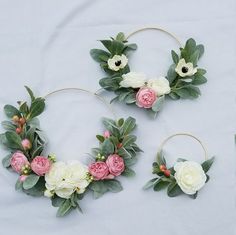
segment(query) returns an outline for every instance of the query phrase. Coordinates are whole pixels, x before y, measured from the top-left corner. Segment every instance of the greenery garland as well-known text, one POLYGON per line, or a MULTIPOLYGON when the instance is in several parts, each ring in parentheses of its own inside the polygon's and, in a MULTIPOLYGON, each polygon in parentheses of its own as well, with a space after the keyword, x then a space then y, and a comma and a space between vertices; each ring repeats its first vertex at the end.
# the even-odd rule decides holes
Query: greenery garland
POLYGON ((193 99, 198 98, 201 93, 198 86, 207 82, 207 80, 205 76, 206 70, 198 67, 198 62, 204 52, 204 46, 201 44, 197 45, 193 38, 188 39, 185 45, 179 52, 171 51, 171 54, 173 62, 169 68, 166 76, 155 79, 149 79, 143 74, 136 73, 131 70, 130 69, 128 62, 129 53, 137 49, 137 44, 129 44, 125 36, 121 31, 116 37, 108 40, 100 40, 106 50, 98 49, 92 49, 90 52, 92 58, 99 63, 101 67, 105 72, 107 76, 99 80, 100 86, 106 90, 115 92, 116 96, 112 101, 116 100, 121 101, 129 105, 136 105, 145 109, 155 116, 162 108, 165 98, 168 97, 174 100, 183 99, 193 99))
POLYGON ((136 127, 136 122, 134 118, 120 119, 117 121, 107 118, 103 118, 103 124, 106 130, 103 135, 96 135, 99 142, 99 146, 92 149, 92 154, 93 160, 88 167, 77 161, 65 163, 57 160, 54 155, 47 155, 45 150, 47 142, 43 133, 40 127, 39 120, 36 118, 45 110, 45 99, 41 97, 36 98, 30 88, 26 87, 31 99, 30 105, 24 101, 18 102, 19 108, 9 105, 4 106, 5 115, 11 120, 3 121, 2 125, 6 132, 0 135, 0 143, 10 152, 2 161, 3 166, 8 169, 17 172, 19 176, 14 188, 31 196, 46 196, 51 198, 53 206, 58 207, 57 216, 64 216, 74 209, 80 209, 80 201, 89 190, 93 192, 95 199, 107 192, 118 192, 122 190, 122 185, 116 176, 134 176, 135 172, 130 168, 137 162, 137 153, 142 151, 136 144, 136 136, 131 134, 136 127))

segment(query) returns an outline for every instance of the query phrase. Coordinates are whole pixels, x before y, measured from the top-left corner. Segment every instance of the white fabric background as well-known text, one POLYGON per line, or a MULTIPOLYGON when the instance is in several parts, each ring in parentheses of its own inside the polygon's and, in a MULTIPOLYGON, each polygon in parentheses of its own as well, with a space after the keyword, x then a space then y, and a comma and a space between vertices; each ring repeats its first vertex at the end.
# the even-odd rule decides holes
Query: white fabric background
MULTIPOLYGON (((236 5, 235 0, 182 0, 174 1, 148 0, 142 1, 132 0, 128 1, 102 0, 22 0, 0 0, 0 110, 7 103, 13 104, 18 99, 26 99, 26 93, 22 85, 31 86, 39 96, 61 87, 74 86, 95 90, 99 88, 98 81, 103 75, 97 63, 90 58, 89 49, 102 46, 96 40, 113 36, 120 31, 127 33, 145 25, 157 25, 165 28, 178 35, 182 43, 191 36, 206 46, 206 52, 199 65, 207 69, 208 84, 201 86, 202 96, 196 101, 168 101, 156 120, 151 120, 144 111, 118 104, 113 105, 120 117, 131 115, 137 119, 138 125, 137 134, 138 142, 145 152, 141 154, 138 164, 134 167, 138 175, 132 179, 120 178, 125 190, 117 194, 108 193, 99 200, 93 200, 91 196, 86 197, 81 204, 85 214, 74 212, 62 219, 55 217, 56 209, 51 206, 47 198, 32 198, 13 190, 17 175, 0 168, 0 234, 69 235, 74 234, 99 235, 138 234, 136 235, 157 234, 168 235, 235 234, 235 149, 234 145, 235 121, 235 95, 236 35, 235 31, 236 5), (216 161, 210 172, 211 180, 200 193, 197 200, 192 200, 183 196, 171 199, 167 197, 165 192, 142 191, 141 187, 152 177, 151 166, 155 156, 156 150, 162 139, 173 133, 183 131, 192 132, 207 144, 210 154, 216 156, 216 161)), ((106 108, 100 102, 85 94, 65 93, 49 98, 47 110, 41 117, 41 123, 50 140, 48 152, 56 152, 58 159, 84 159, 90 148, 96 145, 95 135, 102 130, 99 117, 110 115, 106 108)), ((139 49, 130 60, 132 70, 144 72, 152 76, 165 74, 171 62, 170 50, 178 47, 173 40, 163 33, 150 31, 133 36, 130 41, 137 42, 139 49)), ((172 163, 178 156, 187 156, 191 159, 203 161, 202 151, 194 142, 185 138, 178 138, 167 145, 168 160, 172 163)), ((0 153, 3 158, 6 153, 1 149, 0 153)), ((1 121, 5 118, 2 111, 0 115, 1 121)), ((107 98, 112 96, 105 93, 107 98)))

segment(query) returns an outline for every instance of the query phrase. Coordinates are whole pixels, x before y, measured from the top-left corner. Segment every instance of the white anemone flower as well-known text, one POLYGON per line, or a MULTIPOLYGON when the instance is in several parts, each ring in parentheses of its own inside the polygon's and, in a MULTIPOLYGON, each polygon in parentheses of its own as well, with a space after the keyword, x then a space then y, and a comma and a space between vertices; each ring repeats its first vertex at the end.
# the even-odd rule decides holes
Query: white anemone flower
POLYGON ((176 73, 180 76, 183 77, 192 76, 197 72, 197 68, 194 68, 193 64, 190 62, 186 63, 185 59, 181 58, 183 59, 180 59, 175 69, 176 73))
POLYGON ((113 70, 114 71, 120 71, 118 70, 122 69, 126 66, 128 62, 128 58, 123 54, 121 55, 115 55, 107 61, 109 69, 113 70))

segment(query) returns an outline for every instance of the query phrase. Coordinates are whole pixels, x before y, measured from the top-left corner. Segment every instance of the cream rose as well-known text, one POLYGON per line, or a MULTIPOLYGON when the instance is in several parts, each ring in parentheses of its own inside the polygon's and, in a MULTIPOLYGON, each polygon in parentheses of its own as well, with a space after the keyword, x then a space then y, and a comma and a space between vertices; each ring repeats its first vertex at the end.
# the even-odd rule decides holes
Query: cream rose
POLYGON ((169 81, 164 77, 160 77, 156 79, 149 79, 147 84, 147 88, 148 87, 152 89, 156 92, 157 96, 160 96, 170 93, 171 89, 170 88, 169 81))
POLYGON ((79 161, 72 161, 67 163, 63 162, 57 162, 52 165, 50 171, 45 175, 46 187, 50 192, 54 192, 56 194, 60 197, 65 198, 69 198, 75 191, 78 193, 83 193, 90 182, 87 179, 88 170, 86 166, 82 165, 79 161))
POLYGON ((184 162, 179 162, 175 164, 174 169, 176 172, 174 176, 176 180, 177 183, 183 192, 187 194, 192 195, 194 194, 204 186, 207 178, 205 173, 203 170, 202 166, 198 163, 191 161, 186 161, 184 162))
POLYGON ((135 88, 139 88, 145 85, 145 83, 147 80, 147 79, 146 75, 139 73, 133 72, 129 72, 129 73, 122 75, 123 80, 120 82, 120 86, 123 87, 128 88, 130 87, 135 88))

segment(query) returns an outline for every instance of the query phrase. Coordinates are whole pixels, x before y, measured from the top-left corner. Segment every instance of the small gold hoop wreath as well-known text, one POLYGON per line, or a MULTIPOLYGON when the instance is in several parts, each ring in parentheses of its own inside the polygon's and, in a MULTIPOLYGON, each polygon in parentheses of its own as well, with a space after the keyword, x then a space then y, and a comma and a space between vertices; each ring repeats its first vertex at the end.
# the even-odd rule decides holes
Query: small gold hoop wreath
POLYGON ((171 139, 172 139, 177 136, 187 136, 197 141, 201 146, 204 152, 204 157, 206 161, 208 159, 208 155, 206 147, 204 145, 200 139, 199 139, 195 136, 189 133, 177 133, 175 134, 174 134, 166 138, 161 144, 158 149, 158 151, 157 155, 161 154, 162 151, 165 144, 171 139))
POLYGON ((166 138, 161 144, 158 149, 156 161, 153 164, 153 168, 152 173, 156 175, 156 177, 148 181, 143 188, 146 189, 152 188, 157 191, 167 188, 167 195, 170 197, 174 197, 183 194, 189 195, 191 198, 195 199, 197 196, 200 189, 208 182, 210 178, 207 173, 211 167, 214 161, 214 157, 208 159, 208 154, 206 148, 200 139, 191 134, 187 133, 176 133, 166 138), (178 159, 174 166, 168 166, 168 165, 162 151, 164 146, 168 141, 177 136, 185 136, 190 137, 197 141, 201 146, 204 152, 205 160, 204 162, 200 164, 194 161, 190 161, 182 158, 178 159))
POLYGON ((116 37, 100 41, 106 49, 91 49, 90 54, 93 59, 100 64, 100 66, 106 74, 106 77, 99 80, 99 83, 102 89, 114 92, 116 96, 111 101, 118 101, 123 102, 128 105, 135 105, 148 111, 154 118, 162 108, 166 96, 167 96, 174 100, 183 99, 195 99, 199 97, 201 93, 198 86, 207 82, 207 80, 204 75, 206 70, 198 67, 198 62, 204 53, 204 46, 201 44, 197 45, 193 37, 187 40, 184 46, 183 46, 178 38, 172 33, 160 27, 145 27, 134 31, 126 36, 123 32, 118 33, 116 37), (150 78, 146 74, 134 71, 129 66, 129 54, 137 49, 137 45, 134 43, 128 43, 128 41, 134 34, 147 30, 157 30, 165 33, 172 37, 177 42, 180 47, 178 52, 171 50, 172 63, 167 70, 166 75, 161 75, 154 78, 150 78))
POLYGON ((93 192, 94 197, 98 198, 107 192, 119 192, 123 189, 118 177, 121 176, 132 176, 136 173, 130 168, 137 162, 137 153, 142 151, 136 143, 136 136, 131 134, 136 127, 136 120, 132 117, 116 119, 103 118, 102 121, 104 128, 104 132, 95 136, 99 142, 97 148, 92 148, 90 156, 92 159, 88 166, 84 165, 79 160, 74 160, 65 162, 61 161, 57 161, 55 156, 50 154, 45 153, 46 142, 37 117, 42 114, 45 108, 45 99, 48 99, 51 95, 69 90, 86 92, 93 95, 103 102, 116 118, 114 110, 108 102, 97 94, 82 88, 62 88, 49 93, 43 97, 36 97, 30 88, 26 87, 28 93, 31 99, 30 105, 25 101, 18 102, 19 108, 11 105, 5 105, 4 109, 6 116, 11 120, 3 121, 3 126, 6 131, 0 135, 0 141, 10 152, 2 161, 4 168, 10 168, 18 174, 18 179, 14 188, 32 196, 45 196, 50 198, 54 207, 58 207, 57 216, 64 216, 76 208, 80 210, 80 202, 88 190, 93 192))

